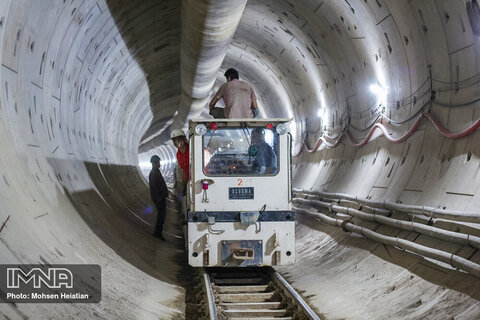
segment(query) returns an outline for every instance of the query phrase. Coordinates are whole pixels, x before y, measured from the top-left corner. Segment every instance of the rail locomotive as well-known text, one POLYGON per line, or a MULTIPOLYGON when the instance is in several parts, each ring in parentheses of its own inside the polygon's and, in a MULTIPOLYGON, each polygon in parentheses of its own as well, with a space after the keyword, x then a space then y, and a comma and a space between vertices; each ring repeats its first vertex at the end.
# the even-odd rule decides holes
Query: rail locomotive
POLYGON ((187 187, 186 208, 188 261, 191 266, 200 267, 235 267, 268 266, 293 264, 295 260, 295 216, 292 209, 291 172, 291 136, 289 130, 290 119, 196 119, 189 122, 190 166, 190 180, 187 187))

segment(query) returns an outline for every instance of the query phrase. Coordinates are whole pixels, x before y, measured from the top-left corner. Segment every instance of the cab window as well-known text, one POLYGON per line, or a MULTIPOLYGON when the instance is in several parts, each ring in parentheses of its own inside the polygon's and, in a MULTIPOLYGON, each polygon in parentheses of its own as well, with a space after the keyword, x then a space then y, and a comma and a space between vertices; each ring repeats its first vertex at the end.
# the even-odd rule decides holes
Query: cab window
POLYGON ((279 166, 278 156, 279 142, 278 135, 274 128, 270 129, 257 127, 253 128, 222 128, 215 130, 209 130, 203 136, 203 169, 205 174, 209 176, 235 176, 258 175, 277 175, 279 166))

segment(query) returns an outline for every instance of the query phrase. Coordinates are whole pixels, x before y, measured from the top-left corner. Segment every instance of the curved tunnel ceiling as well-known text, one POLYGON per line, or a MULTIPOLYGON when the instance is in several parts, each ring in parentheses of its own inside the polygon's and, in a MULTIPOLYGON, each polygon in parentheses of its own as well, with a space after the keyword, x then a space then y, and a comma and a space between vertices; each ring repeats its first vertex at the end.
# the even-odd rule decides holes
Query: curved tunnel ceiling
MULTIPOLYGON (((370 0, 332 1, 303 0, 299 1, 203 1, 196 3, 209 14, 187 15, 193 4, 188 1, 107 1, 97 0, 25 1, 5 0, 0 2, 1 73, 0 128, 0 206, 0 255, 2 263, 94 263, 103 266, 103 301, 97 305, 1 305, 0 314, 14 318, 39 314, 59 319, 77 314, 107 318, 138 318, 177 317, 184 311, 181 244, 158 245, 150 240, 149 229, 154 220, 147 187, 139 165, 156 152, 162 159, 162 171, 171 179, 175 151, 167 141, 170 127, 183 125, 189 116, 207 115, 207 106, 201 107, 224 80, 223 71, 232 66, 255 88, 263 117, 293 117, 292 128, 295 144, 294 184, 298 189, 347 193, 370 199, 470 212, 480 211, 479 180, 480 143, 476 127, 456 139, 446 139, 439 131, 458 133, 478 122, 479 62, 478 15, 465 9, 472 1, 429 0, 425 1, 370 0), (220 54, 210 55, 201 45, 189 43, 182 29, 205 30, 206 20, 224 47, 220 54), (201 95, 194 94, 197 83, 196 76, 203 81, 201 95), (437 127, 427 117, 419 119, 424 113, 435 116, 437 127), (216 24, 215 14, 227 16, 216 24), (405 135, 403 143, 389 142, 405 135), (368 136, 371 142, 355 146, 368 136), (185 97, 200 99, 197 105, 185 97)), ((299 261, 295 268, 286 268, 298 286, 313 296, 312 301, 318 308, 330 293, 342 297, 321 310, 329 318, 426 318, 429 311, 472 320, 480 315, 478 279, 389 251, 387 256, 373 243, 351 237, 330 227, 317 229, 307 218, 301 218, 298 228, 299 261), (374 301, 378 303, 366 309, 361 303, 374 301), (324 284, 324 291, 313 286, 317 281, 324 284), (426 300, 443 302, 425 306, 426 300), (341 305, 344 300, 352 301, 349 306, 341 305)), ((479 252, 459 248, 456 252, 479 264, 479 252)), ((474 235, 479 236, 478 224, 469 224, 474 235)), ((172 220, 168 232, 179 235, 172 220)))

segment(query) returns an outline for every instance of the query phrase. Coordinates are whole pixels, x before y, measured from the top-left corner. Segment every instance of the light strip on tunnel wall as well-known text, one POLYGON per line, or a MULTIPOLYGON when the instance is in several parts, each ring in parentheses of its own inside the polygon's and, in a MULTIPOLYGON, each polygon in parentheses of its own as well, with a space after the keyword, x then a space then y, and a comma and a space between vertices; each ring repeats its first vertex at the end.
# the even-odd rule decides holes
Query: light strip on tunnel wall
POLYGON ((324 107, 322 107, 318 110, 317 115, 318 117, 322 119, 323 122, 323 118, 325 114, 325 110, 324 107))
MULTIPOLYGON (((139 163, 139 167, 143 170, 147 170, 151 168, 151 163, 148 161, 140 161, 139 163)), ((169 165, 173 163, 175 161, 170 159, 171 160, 161 160, 160 163, 161 166, 169 165)))
POLYGON ((376 84, 372 84, 369 88, 371 92, 372 92, 376 95, 378 106, 378 107, 383 106, 381 107, 386 107, 387 103, 387 91, 388 87, 385 87, 381 85, 376 84))
POLYGON ((151 168, 151 163, 146 161, 141 161, 143 162, 139 162, 139 166, 142 170, 146 170, 151 168))
POLYGON ((323 92, 321 92, 319 93, 320 101, 320 108, 317 113, 318 116, 321 120, 321 125, 323 125, 327 116, 326 107, 325 97, 323 92))

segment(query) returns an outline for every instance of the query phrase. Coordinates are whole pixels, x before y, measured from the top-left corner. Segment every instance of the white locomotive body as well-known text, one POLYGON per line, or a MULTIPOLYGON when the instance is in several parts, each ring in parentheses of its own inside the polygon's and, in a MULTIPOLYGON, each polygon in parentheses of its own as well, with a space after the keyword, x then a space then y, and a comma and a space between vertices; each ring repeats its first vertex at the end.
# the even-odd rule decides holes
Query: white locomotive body
POLYGON ((188 185, 187 205, 188 232, 187 237, 189 264, 193 266, 218 266, 225 267, 264 266, 294 264, 295 259, 295 217, 292 211, 291 174, 291 137, 288 131, 289 119, 212 119, 204 120, 190 120, 190 181, 188 185))

